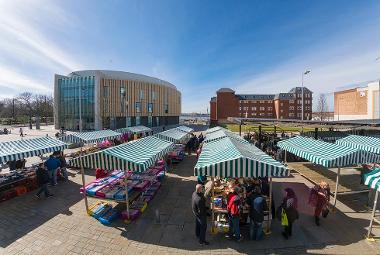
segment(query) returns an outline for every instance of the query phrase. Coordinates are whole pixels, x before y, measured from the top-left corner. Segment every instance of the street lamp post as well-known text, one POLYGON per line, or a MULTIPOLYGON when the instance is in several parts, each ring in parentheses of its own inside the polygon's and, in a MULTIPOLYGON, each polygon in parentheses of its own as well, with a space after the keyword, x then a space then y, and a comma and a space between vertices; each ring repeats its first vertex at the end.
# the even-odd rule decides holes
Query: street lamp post
POLYGON ((304 76, 310 73, 310 70, 306 70, 306 71, 302 73, 301 81, 302 87, 301 85, 302 91, 302 115, 301 119, 303 122, 304 118, 304 76))

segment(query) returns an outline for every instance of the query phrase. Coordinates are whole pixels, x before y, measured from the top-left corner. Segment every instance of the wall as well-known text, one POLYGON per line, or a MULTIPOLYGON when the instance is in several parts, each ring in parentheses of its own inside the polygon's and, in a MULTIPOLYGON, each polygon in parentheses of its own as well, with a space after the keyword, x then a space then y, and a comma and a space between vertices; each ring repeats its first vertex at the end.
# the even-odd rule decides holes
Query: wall
POLYGON ((354 88, 356 89, 351 89, 343 91, 335 92, 334 95, 334 120, 340 120, 347 119, 345 120, 354 119, 368 119, 368 93, 367 89, 360 89, 354 88))
POLYGON ((239 101, 236 96, 234 92, 217 92, 217 107, 216 105, 217 113, 217 117, 218 121, 223 121, 227 119, 229 117, 239 117, 240 115, 238 109, 239 111, 239 101))

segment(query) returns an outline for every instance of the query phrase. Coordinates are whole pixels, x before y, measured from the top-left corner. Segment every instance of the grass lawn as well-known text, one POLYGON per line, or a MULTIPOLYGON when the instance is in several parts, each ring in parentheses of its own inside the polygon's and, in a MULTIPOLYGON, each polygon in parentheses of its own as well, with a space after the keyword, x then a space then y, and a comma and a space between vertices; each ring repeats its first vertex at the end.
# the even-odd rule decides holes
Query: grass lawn
MULTIPOLYGON (((281 131, 288 132, 300 132, 302 131, 302 127, 296 127, 288 125, 277 125, 276 128, 276 132, 283 132, 281 131)), ((242 125, 242 133, 258 131, 259 129, 259 125, 251 125, 247 124, 249 125, 242 125)), ((223 126, 233 132, 239 132, 239 125, 237 124, 228 124, 223 126)), ((261 125, 261 128, 262 132, 269 132, 269 133, 274 131, 274 126, 272 125, 261 125)), ((311 131, 315 131, 315 128, 305 127, 304 126, 303 131, 306 132, 311 131)))

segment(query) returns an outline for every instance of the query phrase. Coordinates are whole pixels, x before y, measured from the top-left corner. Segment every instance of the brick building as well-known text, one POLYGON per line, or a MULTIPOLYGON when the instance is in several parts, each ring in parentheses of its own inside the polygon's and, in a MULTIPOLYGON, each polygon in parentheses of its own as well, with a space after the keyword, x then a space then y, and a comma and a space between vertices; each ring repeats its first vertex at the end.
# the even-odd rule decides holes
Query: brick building
POLYGON ((347 120, 370 119, 379 119, 380 117, 379 111, 380 107, 380 93, 379 95, 380 87, 380 80, 375 80, 377 81, 367 82, 354 88, 347 89, 342 91, 338 91, 334 93, 334 120, 347 120))
MULTIPOLYGON (((302 119, 302 87, 295 87, 286 93, 272 94, 235 94, 235 91, 229 88, 221 88, 216 93, 216 97, 212 97, 210 101, 210 119, 212 123, 225 122, 228 117, 258 118, 273 119, 302 119)), ((304 86, 304 120, 310 120, 312 116, 312 92, 304 86)))

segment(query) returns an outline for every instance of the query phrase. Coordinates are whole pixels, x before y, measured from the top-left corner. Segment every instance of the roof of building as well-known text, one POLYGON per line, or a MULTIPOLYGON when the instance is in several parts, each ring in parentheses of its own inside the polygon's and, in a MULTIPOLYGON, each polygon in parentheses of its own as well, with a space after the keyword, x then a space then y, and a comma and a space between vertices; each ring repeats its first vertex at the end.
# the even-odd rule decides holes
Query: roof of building
POLYGON ((294 94, 292 93, 280 93, 275 95, 275 99, 279 99, 290 100, 294 99, 294 94))
POLYGON ((119 80, 131 80, 140 81, 144 82, 157 84, 166 86, 172 88, 177 89, 176 86, 166 81, 156 78, 145 75, 127 72, 123 71, 103 70, 82 70, 78 71, 74 71, 67 75, 68 77, 79 76, 99 76, 103 78, 119 80))
MULTIPOLYGON (((302 89, 302 87, 296 87, 292 88, 289 92, 290 93, 301 93, 302 89)), ((308 93, 314 93, 306 87, 303 87, 304 91, 305 94, 305 92, 308 93)))
POLYGON ((212 97, 210 101, 212 102, 216 102, 216 97, 212 97))
POLYGON ((240 100, 273 100, 275 96, 274 94, 240 94, 236 95, 240 100))
POLYGON ((229 88, 219 88, 221 89, 217 90, 217 93, 222 92, 233 92, 234 94, 235 91, 229 88))

